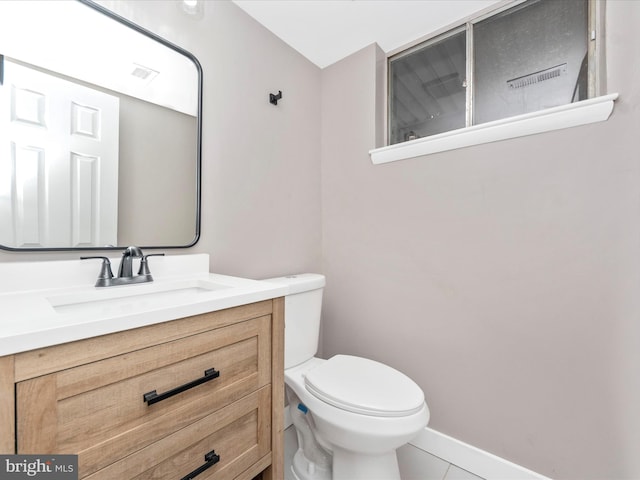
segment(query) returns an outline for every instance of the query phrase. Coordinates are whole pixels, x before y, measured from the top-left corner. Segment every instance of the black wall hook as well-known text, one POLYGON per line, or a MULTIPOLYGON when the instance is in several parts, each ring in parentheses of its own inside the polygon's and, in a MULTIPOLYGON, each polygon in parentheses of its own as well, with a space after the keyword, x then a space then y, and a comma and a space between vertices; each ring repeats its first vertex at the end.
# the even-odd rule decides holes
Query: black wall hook
POLYGON ((278 100, 282 99, 282 91, 278 91, 278 94, 269 93, 269 102, 274 105, 277 105, 278 100))

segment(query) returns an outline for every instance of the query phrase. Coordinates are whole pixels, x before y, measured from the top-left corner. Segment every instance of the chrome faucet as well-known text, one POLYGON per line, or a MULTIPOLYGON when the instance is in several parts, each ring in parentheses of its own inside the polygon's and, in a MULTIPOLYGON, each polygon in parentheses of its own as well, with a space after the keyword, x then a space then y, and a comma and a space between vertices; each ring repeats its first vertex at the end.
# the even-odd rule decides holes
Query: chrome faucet
POLYGON ((138 247, 134 246, 128 246, 124 251, 122 255, 118 272, 118 277, 122 278, 126 278, 133 277, 132 268, 133 262, 133 258, 143 258, 142 250, 138 247))
POLYGON ((114 277, 112 272, 110 260, 104 256, 89 256, 79 257, 83 260, 88 259, 102 259, 102 264, 98 279, 95 285, 97 287, 103 287, 134 284, 152 282, 153 278, 149 270, 147 258, 151 256, 164 256, 164 253, 150 254, 144 255, 141 249, 135 246, 129 246, 123 252, 118 272, 118 277, 114 277), (141 258, 140 265, 137 275, 133 275, 133 258, 141 258))

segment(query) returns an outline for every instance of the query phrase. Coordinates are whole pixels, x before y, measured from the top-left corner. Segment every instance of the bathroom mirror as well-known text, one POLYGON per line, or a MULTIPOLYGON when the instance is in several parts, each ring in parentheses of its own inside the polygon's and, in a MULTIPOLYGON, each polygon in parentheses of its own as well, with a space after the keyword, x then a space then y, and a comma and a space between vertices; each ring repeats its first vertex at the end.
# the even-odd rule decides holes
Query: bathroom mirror
POLYGON ((12 251, 118 249, 131 245, 147 248, 190 247, 198 241, 200 229, 200 197, 202 70, 196 58, 186 51, 89 0, 48 0, 40 1, 2 0, 0 7, 0 247, 12 251))

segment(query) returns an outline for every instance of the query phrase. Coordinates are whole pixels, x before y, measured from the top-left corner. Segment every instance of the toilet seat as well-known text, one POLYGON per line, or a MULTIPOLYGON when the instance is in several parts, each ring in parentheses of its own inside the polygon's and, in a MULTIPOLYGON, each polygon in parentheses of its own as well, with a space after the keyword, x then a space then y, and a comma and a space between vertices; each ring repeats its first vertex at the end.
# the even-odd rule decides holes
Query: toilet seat
POLYGON ((366 358, 344 355, 337 355, 308 371, 305 377, 305 387, 313 396, 335 407, 354 413, 382 417, 401 417, 415 414, 424 407, 424 395, 419 386, 404 374, 384 364, 366 358))

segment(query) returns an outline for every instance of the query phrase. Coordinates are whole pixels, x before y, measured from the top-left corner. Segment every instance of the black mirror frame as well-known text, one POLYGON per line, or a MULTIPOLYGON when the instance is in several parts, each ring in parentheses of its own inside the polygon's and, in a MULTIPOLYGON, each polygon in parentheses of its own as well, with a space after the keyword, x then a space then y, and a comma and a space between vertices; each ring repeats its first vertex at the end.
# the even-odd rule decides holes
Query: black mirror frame
MULTIPOLYGON (((195 233, 193 240, 188 245, 140 245, 139 248, 150 249, 166 249, 189 248, 195 245, 200 240, 201 224, 201 179, 202 157, 202 131, 203 75, 202 66, 194 55, 180 47, 102 6, 91 0, 75 0, 138 32, 187 57, 194 63, 198 73, 197 119, 196 176, 196 188, 195 233)), ((24 248, 10 247, 0 244, 0 249, 15 252, 43 252, 66 251, 121 251, 125 246, 99 247, 60 247, 24 248)))

